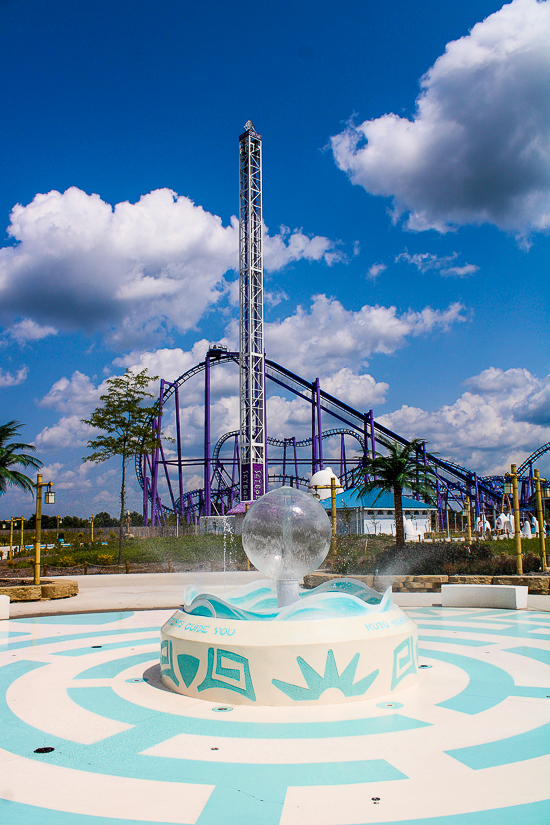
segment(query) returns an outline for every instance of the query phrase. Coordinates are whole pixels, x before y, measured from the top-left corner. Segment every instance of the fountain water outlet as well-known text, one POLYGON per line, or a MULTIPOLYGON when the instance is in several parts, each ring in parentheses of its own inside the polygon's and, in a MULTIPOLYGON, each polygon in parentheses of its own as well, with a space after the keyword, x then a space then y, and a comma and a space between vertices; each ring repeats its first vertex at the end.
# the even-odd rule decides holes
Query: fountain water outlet
POLYGON ((248 512, 243 524, 242 537, 243 547, 249 559, 259 571, 267 577, 276 581, 278 607, 285 607, 299 600, 299 579, 316 569, 326 557, 330 546, 331 526, 324 509, 313 496, 305 494, 294 488, 285 486, 267 493, 254 504, 248 512))
POLYGON ((266 578, 226 592, 189 585, 184 590, 184 604, 161 629, 160 677, 165 686, 178 693, 198 699, 227 704, 276 705, 329 704, 375 698, 408 688, 418 679, 417 629, 415 623, 392 602, 391 587, 383 594, 352 578, 336 578, 308 591, 299 586, 300 578, 319 567, 329 551, 332 529, 324 509, 316 498, 291 487, 282 487, 269 492, 253 503, 244 519, 242 537, 244 552, 266 578))

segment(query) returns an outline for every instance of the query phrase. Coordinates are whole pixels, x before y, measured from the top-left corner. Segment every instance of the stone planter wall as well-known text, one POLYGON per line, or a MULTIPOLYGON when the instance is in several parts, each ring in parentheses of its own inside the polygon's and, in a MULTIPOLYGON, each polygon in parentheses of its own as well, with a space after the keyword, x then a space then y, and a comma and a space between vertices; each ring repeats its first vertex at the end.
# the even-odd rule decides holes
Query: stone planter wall
POLYGON ((42 581, 40 585, 36 585, 30 580, 23 580, 23 583, 13 586, 5 586, 4 581, 0 579, 0 595, 5 595, 9 596, 11 602, 36 601, 71 597, 78 594, 78 583, 72 580, 64 579, 55 581, 47 580, 42 581))
MULTIPOLYGON (((533 575, 525 576, 448 575, 400 576, 352 575, 347 577, 356 579, 378 591, 383 592, 391 585, 393 592, 441 592, 441 584, 484 584, 507 585, 521 585, 528 586, 529 593, 549 595, 550 577, 533 575)), ((345 576, 329 573, 317 572, 304 576, 304 587, 313 588, 331 579, 346 578, 345 576)))

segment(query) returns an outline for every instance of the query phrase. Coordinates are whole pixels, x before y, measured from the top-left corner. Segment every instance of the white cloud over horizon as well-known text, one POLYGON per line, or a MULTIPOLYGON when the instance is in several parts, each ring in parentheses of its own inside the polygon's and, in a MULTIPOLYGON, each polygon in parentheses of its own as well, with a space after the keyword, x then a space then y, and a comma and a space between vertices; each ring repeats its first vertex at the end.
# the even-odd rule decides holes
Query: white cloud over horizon
POLYGON ((473 27, 468 35, 447 44, 445 51, 421 79, 415 114, 411 120, 392 113, 348 127, 330 140, 337 166, 348 174, 352 182, 362 186, 371 194, 392 198, 394 221, 406 215, 406 228, 415 232, 433 229, 444 233, 460 225, 490 223, 525 240, 532 233, 550 229, 550 97, 548 79, 550 68, 550 3, 533 0, 514 0, 473 27))
MULTIPOLYGON (((28 206, 15 205, 7 232, 17 243, 0 249, 0 314, 5 325, 13 324, 10 333, 17 341, 36 340, 61 330, 103 331, 113 347, 125 349, 138 345, 148 336, 161 340, 170 329, 184 331, 194 328, 202 315, 225 295, 230 298, 232 278, 225 280, 224 275, 238 266, 238 222, 234 216, 225 227, 221 219, 185 197, 165 188, 143 195, 137 203, 121 202, 112 207, 96 194, 90 195, 73 186, 63 193, 55 191, 37 195, 28 206), (13 323, 24 311, 25 319, 13 323)), ((279 234, 272 235, 266 230, 264 240, 264 263, 266 270, 276 270, 298 260, 323 261, 329 265, 344 258, 330 239, 282 227, 279 234)))
POLYGON ((482 475, 501 474, 509 469, 510 463, 515 462, 519 465, 537 448, 550 441, 550 375, 540 380, 526 369, 514 368, 506 370, 492 367, 465 381, 468 389, 453 403, 432 411, 406 405, 391 413, 380 416, 378 420, 387 427, 407 438, 419 437, 428 441, 428 451, 434 452, 482 475))

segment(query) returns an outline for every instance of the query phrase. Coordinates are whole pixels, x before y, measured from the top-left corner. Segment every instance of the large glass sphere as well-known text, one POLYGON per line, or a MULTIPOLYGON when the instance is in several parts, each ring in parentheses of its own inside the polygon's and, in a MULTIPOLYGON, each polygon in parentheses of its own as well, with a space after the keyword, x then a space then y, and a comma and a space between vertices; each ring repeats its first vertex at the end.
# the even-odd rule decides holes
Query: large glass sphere
POLYGON ((267 493, 254 503, 245 516, 242 533, 243 547, 249 559, 262 574, 276 580, 295 580, 316 569, 326 556, 329 549, 332 530, 326 511, 314 497, 291 487, 285 486, 267 493))

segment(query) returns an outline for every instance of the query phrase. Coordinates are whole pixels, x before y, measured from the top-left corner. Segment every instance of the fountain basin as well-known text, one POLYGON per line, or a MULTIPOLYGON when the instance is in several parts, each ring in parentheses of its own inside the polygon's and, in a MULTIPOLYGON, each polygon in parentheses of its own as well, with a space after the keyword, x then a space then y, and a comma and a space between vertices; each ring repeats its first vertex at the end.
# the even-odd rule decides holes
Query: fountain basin
POLYGON ((218 703, 277 706, 344 703, 383 696, 411 687, 418 678, 417 625, 396 605, 382 611, 363 615, 309 620, 276 621, 246 621, 191 614, 179 609, 161 629, 161 677, 163 684, 171 690, 190 697, 218 703))

